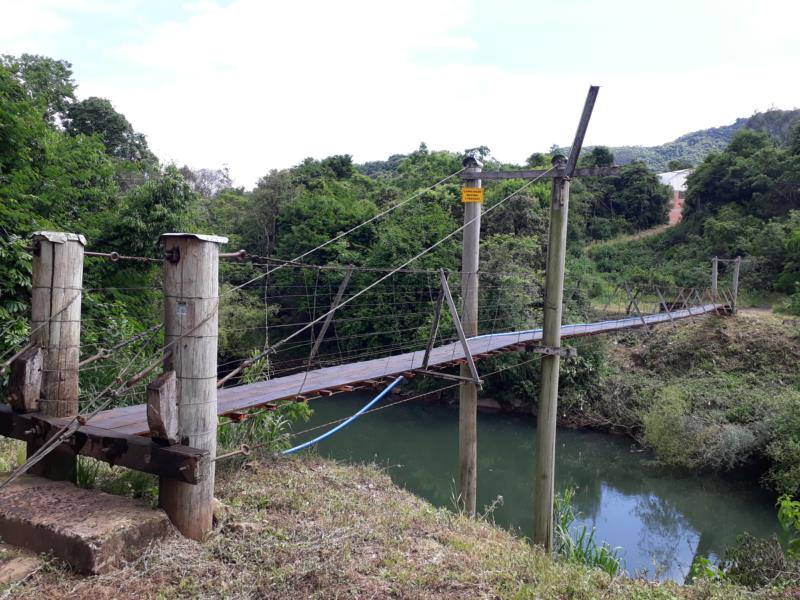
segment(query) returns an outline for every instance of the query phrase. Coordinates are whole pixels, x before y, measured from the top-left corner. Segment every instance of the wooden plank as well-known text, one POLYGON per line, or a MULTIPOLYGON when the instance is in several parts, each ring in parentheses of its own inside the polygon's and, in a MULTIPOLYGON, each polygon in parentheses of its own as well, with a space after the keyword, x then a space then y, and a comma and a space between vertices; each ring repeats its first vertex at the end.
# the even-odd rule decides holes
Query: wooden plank
MULTIPOLYGON (((343 385, 351 385, 356 382, 375 387, 379 385, 379 379, 397 376, 405 371, 421 369, 424 355, 423 350, 409 353, 319 369, 290 375, 256 383, 219 389, 218 394, 218 413, 222 414, 255 408, 279 400, 292 399, 299 395, 310 396, 322 390, 330 390, 343 385)), ((91 421, 92 425, 117 431, 124 434, 148 434, 145 405, 106 410, 91 421)), ((540 342, 542 338, 541 329, 517 332, 510 335, 498 334, 483 338, 468 339, 471 354, 478 354, 504 348, 540 342)), ((602 334, 643 326, 638 316, 600 323, 561 325, 561 338, 571 338, 602 334)), ((428 366, 451 366, 457 360, 464 360, 460 341, 433 348, 428 366)), ((707 305, 703 311, 701 306, 644 316, 645 323, 652 325, 685 319, 713 309, 713 305, 707 305)))
MULTIPOLYGON (((73 452, 112 464, 195 485, 201 480, 202 474, 201 466, 209 457, 208 451, 201 450, 178 445, 172 446, 161 446, 146 437, 135 435, 126 435, 117 431, 102 429, 88 425, 83 425, 61 446, 73 452)), ((61 429, 61 423, 52 423, 50 418, 37 413, 27 414, 16 414, 8 405, 0 405, 0 435, 22 440, 44 442, 61 429)))

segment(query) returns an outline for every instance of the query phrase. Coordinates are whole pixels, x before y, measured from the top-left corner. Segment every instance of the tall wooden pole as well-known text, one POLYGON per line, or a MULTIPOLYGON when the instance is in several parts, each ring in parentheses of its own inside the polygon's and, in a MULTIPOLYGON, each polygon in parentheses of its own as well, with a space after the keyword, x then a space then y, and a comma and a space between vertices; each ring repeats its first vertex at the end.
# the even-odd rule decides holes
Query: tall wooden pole
POLYGON ((731 307, 734 314, 735 314, 737 310, 738 300, 739 280, 741 260, 741 256, 737 256, 735 260, 732 284, 732 298, 733 306, 731 307))
MULTIPOLYGON (((39 409, 44 416, 67 417, 78 415, 78 366, 80 359, 81 302, 84 248, 86 241, 81 234, 42 231, 33 234, 34 250, 32 265, 32 341, 44 351, 39 409)), ((29 471, 52 479, 74 481, 76 477, 76 455, 69 450, 59 447, 29 471)), ((28 443, 29 455, 39 447, 34 443, 28 443)))
MULTIPOLYGON (((459 393, 459 481, 460 485, 459 506, 467 514, 473 516, 476 511, 477 469, 477 384, 465 381, 460 384, 459 393)), ((464 222, 466 226, 463 233, 462 274, 462 298, 463 304, 461 320, 466 337, 478 335, 478 279, 482 201, 469 201, 464 203, 464 222)), ((482 165, 474 156, 466 156, 463 163, 466 170, 479 174, 482 165)), ((464 182, 466 188, 481 188, 481 179, 473 179, 464 182)), ((460 377, 471 378, 472 374, 468 365, 460 365, 460 377)), ((461 196, 466 200, 468 196, 461 196)))
MULTIPOLYGON (((552 158, 556 173, 552 181, 550 220, 546 269, 542 344, 553 349, 560 348, 563 291, 567 238, 569 198, 569 179, 574 173, 599 88, 591 85, 588 93, 572 146, 569 159, 559 155, 552 158)), ((560 355, 556 352, 542 357, 540 391, 537 422, 536 460, 534 488, 534 542, 545 547, 549 553, 552 549, 556 427, 559 378, 560 355)))
MULTIPOLYGON (((209 451, 211 457, 216 456, 217 414, 217 352, 219 287, 218 282, 219 245, 227 242, 227 238, 207 235, 175 233, 162 235, 161 241, 167 251, 164 267, 165 321, 165 342, 170 345, 171 353, 165 362, 165 371, 174 370, 177 384, 178 440, 184 445, 209 451)), ((208 461, 202 466, 200 483, 192 485, 165 478, 160 479, 159 498, 160 504, 176 527, 184 536, 198 540, 211 530, 215 473, 214 462, 208 461)))
POLYGON ((714 256, 712 260, 712 268, 711 287, 712 303, 715 304, 717 303, 718 291, 718 266, 719 264, 718 257, 714 256))
MULTIPOLYGON (((552 547, 555 447, 560 355, 542 355, 541 376, 537 422, 536 467, 534 493, 534 542, 543 546, 549 551, 552 547)), ((545 347, 560 348, 563 290, 568 220, 569 182, 563 175, 552 180, 549 239, 546 268, 543 333, 542 343, 545 347)), ((563 174, 566 164, 566 157, 555 156, 552 163, 563 174)))

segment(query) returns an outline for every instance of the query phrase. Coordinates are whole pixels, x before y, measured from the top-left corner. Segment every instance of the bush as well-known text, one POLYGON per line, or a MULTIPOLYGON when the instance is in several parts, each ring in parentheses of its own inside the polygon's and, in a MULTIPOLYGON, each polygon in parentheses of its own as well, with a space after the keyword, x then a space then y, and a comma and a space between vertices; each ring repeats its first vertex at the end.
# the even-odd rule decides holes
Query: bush
POLYGON ((707 468, 715 470, 729 470, 748 461, 764 447, 764 427, 757 422, 751 422, 750 410, 744 397, 734 391, 733 397, 729 397, 726 389, 710 388, 711 381, 695 387, 685 382, 677 382, 662 389, 651 406, 642 417, 645 442, 654 449, 659 459, 669 464, 690 468, 707 468))
POLYGON ((796 494, 800 491, 800 392, 795 392, 786 398, 773 400, 768 419, 768 426, 771 433, 771 440, 766 449, 766 453, 772 464, 767 476, 769 482, 779 493, 796 494))
MULTIPOLYGON (((733 583, 755 589, 768 586, 787 586, 800 584, 800 517, 800 501, 796 501, 787 495, 783 495, 778 500, 778 519, 788 536, 788 547, 785 553, 776 536, 766 539, 753 537, 749 534, 738 536, 736 545, 726 550, 724 559, 720 564, 721 572, 712 568, 702 574, 718 575, 733 583)), ((703 568, 703 562, 698 565, 703 568)))
POLYGON ((753 589, 780 584, 785 585, 800 581, 800 563, 785 556, 777 537, 765 539, 756 538, 749 534, 743 534, 737 538, 737 542, 733 547, 726 550, 724 559, 720 562, 720 567, 725 574, 725 578, 732 583, 753 589))

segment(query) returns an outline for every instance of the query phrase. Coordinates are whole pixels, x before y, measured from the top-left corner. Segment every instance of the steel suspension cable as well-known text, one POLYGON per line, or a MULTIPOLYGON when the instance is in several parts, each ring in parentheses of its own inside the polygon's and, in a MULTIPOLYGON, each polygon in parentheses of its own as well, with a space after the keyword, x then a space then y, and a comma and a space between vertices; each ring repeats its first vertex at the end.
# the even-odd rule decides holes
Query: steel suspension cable
MULTIPOLYGON (((281 345, 299 335, 332 313, 356 299, 392 276, 397 272, 430 252, 463 230, 478 219, 481 215, 477 215, 417 254, 347 299, 342 301, 336 309, 329 310, 307 325, 278 342, 265 352, 245 361, 241 365, 219 380, 218 387, 237 375, 245 368, 254 362, 273 352, 281 345)), ((501 206, 507 201, 538 181, 556 167, 552 167, 539 176, 529 181, 485 210, 483 215, 487 215, 501 206)))

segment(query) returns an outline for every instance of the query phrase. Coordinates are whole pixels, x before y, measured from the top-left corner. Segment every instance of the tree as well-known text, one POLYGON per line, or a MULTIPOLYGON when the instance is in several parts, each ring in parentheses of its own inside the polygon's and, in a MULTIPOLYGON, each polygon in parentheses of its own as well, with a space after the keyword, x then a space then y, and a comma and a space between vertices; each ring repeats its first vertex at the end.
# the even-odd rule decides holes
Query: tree
POLYGON ((736 156, 747 158, 753 155, 759 150, 766 148, 774 144, 766 133, 754 131, 747 129, 740 129, 734 136, 726 150, 727 152, 736 156))
POLYGON ((98 135, 104 144, 108 153, 113 157, 124 160, 152 162, 156 159, 149 149, 144 135, 135 131, 130 123, 124 115, 116 111, 109 100, 96 97, 89 97, 68 107, 64 117, 65 130, 71 135, 98 135))
POLYGON ((192 169, 185 165, 179 171, 194 192, 205 198, 212 198, 222 191, 232 187, 232 183, 227 166, 220 169, 192 169))
POLYGON ((75 99, 74 93, 76 86, 72 77, 72 66, 69 62, 37 55, 23 54, 19 57, 5 54, 0 57, 0 66, 5 67, 22 85, 31 100, 45 113, 46 119, 49 123, 54 124, 57 116, 63 114, 75 99))
POLYGON ((469 148, 464 150, 464 156, 474 156, 478 157, 480 161, 485 162, 491 155, 491 151, 486 145, 482 145, 474 148, 469 148))
POLYGON ((789 139, 789 151, 792 155, 796 156, 800 156, 800 120, 794 126, 791 131, 789 139))
POLYGON ((526 165, 532 168, 546 165, 547 161, 546 155, 540 152, 533 152, 526 160, 526 165))
POLYGON ((614 155, 607 146, 595 146, 588 154, 583 157, 583 163, 587 166, 597 166, 599 167, 610 166, 614 164, 614 155))
POLYGON ((196 199, 194 193, 175 167, 169 166, 158 179, 151 180, 129 192, 123 199, 117 214, 108 215, 110 220, 106 228, 107 237, 100 242, 124 254, 143 255, 155 255, 158 237, 164 233, 184 230, 187 223, 187 211, 196 199))
POLYGON ((245 244, 248 249, 262 255, 271 255, 275 247, 278 216, 298 195, 300 188, 293 183, 289 170, 273 170, 258 181, 257 185, 250 195, 251 201, 247 210, 249 218, 246 224, 247 229, 244 235, 245 244))
POLYGON ((667 162, 667 171, 676 171, 688 169, 692 168, 694 166, 689 160, 683 159, 674 159, 667 162))

